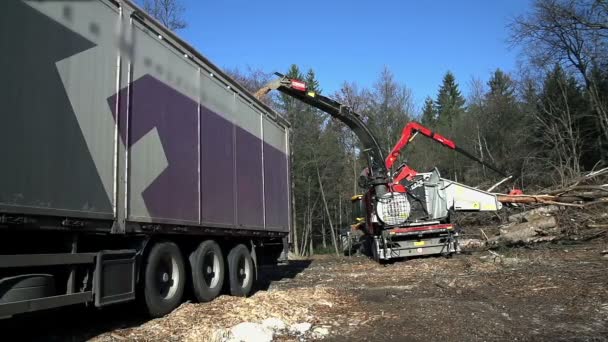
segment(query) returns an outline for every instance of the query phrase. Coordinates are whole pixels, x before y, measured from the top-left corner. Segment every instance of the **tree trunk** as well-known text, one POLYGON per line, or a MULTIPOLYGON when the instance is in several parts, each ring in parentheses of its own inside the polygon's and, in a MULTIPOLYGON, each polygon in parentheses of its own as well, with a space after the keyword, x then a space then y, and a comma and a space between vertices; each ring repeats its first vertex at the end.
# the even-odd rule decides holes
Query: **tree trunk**
POLYGON ((321 179, 319 170, 318 161, 315 160, 316 166, 316 171, 322 198, 327 216, 329 222, 331 235, 336 255, 339 255, 339 251, 338 248, 335 233, 333 227, 333 225, 325 196, 321 179))
POLYGON ((308 255, 309 253, 309 238, 310 228, 309 224, 310 214, 311 213, 307 212, 305 221, 304 226, 304 234, 302 237, 302 245, 301 252, 302 250, 302 255, 308 255))
POLYGON ((310 256, 314 255, 314 244, 312 228, 312 215, 309 221, 309 229, 310 233, 309 238, 310 236, 309 249, 310 249, 309 254, 310 256))
MULTIPOLYGON (((479 149, 480 159, 482 162, 484 161, 483 148, 481 140, 480 129, 478 124, 477 126, 477 134, 479 149)), ((486 176, 486 171, 485 166, 486 165, 482 164, 482 170, 484 179, 486 176)))
MULTIPOLYGON (((294 177, 290 171, 290 182, 291 192, 290 190, 292 213, 292 235, 294 248, 294 252, 296 255, 300 255, 300 251, 298 241, 297 218, 296 204, 295 193, 295 182, 294 177)), ((293 144, 293 139, 291 135, 289 136, 290 152, 290 165, 293 166, 294 164, 294 158, 292 146, 293 144)))
POLYGON ((303 226, 302 239, 300 249, 300 250, 303 255, 306 251, 305 246, 306 248, 307 239, 306 235, 308 232, 308 220, 310 216, 311 207, 310 200, 310 189, 311 191, 310 176, 308 179, 307 185, 306 208, 306 209, 303 216, 303 226))
POLYGON ((342 228, 342 214, 341 199, 341 195, 339 191, 338 196, 338 216, 339 214, 338 221, 338 229, 342 228))
POLYGON ((307 240, 308 230, 308 218, 309 214, 308 213, 308 208, 307 210, 304 217, 303 224, 303 229, 301 243, 300 249, 301 253, 300 255, 305 255, 306 253, 307 240))
POLYGON ((321 226, 322 234, 322 245, 325 250, 327 248, 326 237, 326 231, 324 221, 321 226))
MULTIPOLYGON (((298 241, 297 218, 296 214, 295 201, 292 199, 292 239, 293 244, 294 248, 294 254, 299 255, 300 253, 298 241)), ((292 192, 292 198, 296 196, 293 196, 292 192)))
POLYGON ((548 230, 557 226, 557 222, 555 218, 551 216, 547 217, 540 217, 530 222, 526 222, 513 225, 500 229, 500 240, 510 243, 523 243, 546 240, 548 241, 551 239, 543 239, 543 237, 547 236, 548 230))

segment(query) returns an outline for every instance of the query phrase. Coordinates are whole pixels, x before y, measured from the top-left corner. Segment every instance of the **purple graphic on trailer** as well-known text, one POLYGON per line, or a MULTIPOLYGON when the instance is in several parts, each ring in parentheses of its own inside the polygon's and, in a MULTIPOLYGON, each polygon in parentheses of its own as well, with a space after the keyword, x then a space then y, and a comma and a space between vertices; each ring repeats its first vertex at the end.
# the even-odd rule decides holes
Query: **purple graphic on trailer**
MULTIPOLYGON (((122 141, 130 148, 156 127, 169 166, 143 191, 142 196, 150 215, 155 218, 165 218, 192 221, 198 221, 197 140, 197 103, 150 75, 146 75, 133 82, 131 89, 132 97, 127 102, 127 89, 121 89, 120 94, 121 101, 119 109, 121 113, 119 125, 122 141), (128 144, 127 142, 126 106, 130 102, 128 144)), ((116 95, 107 100, 111 108, 115 109, 116 95)), ((154 156, 150 156, 149 163, 155 163, 154 156)))
MULTIPOLYGON (((201 199, 198 198, 198 129, 197 125, 198 103, 150 75, 145 75, 131 85, 128 149, 156 127, 169 166, 141 193, 151 217, 197 222, 198 218, 198 204, 201 200, 202 222, 238 226, 263 228, 264 224, 264 197, 266 204, 266 226, 286 229, 288 225, 287 170, 287 159, 285 154, 264 142, 264 165, 262 166, 262 144, 260 139, 205 107, 201 105, 201 199), (261 181, 263 172, 266 180, 264 189, 261 181)), ((119 133, 124 143, 127 139, 125 119, 127 89, 121 89, 119 133)), ((107 99, 114 116, 116 95, 107 99)))

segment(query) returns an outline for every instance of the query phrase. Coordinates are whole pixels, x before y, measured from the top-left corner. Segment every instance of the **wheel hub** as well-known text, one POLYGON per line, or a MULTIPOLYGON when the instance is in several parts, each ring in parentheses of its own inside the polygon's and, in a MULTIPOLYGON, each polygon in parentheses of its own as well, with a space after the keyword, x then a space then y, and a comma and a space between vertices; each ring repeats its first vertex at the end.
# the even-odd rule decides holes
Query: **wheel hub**
POLYGON ((158 290, 162 298, 168 298, 172 297, 177 290, 179 283, 178 276, 177 272, 178 272, 177 266, 175 260, 168 256, 164 256, 164 257, 157 269, 158 279, 158 290))
POLYGON ((211 287, 216 286, 219 281, 217 274, 219 267, 219 258, 213 253, 207 253, 204 258, 203 265, 203 273, 204 279, 207 285, 211 287))

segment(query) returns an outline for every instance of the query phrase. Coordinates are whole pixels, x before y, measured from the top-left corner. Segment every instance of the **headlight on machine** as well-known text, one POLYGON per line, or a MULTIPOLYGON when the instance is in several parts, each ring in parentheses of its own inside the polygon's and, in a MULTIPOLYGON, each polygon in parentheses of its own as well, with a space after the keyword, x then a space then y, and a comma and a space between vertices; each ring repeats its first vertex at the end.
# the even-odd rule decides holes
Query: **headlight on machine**
POLYGON ((405 193, 394 192, 385 194, 377 199, 376 212, 379 219, 381 221, 386 225, 390 226, 402 224, 409 218, 410 212, 410 204, 405 193))

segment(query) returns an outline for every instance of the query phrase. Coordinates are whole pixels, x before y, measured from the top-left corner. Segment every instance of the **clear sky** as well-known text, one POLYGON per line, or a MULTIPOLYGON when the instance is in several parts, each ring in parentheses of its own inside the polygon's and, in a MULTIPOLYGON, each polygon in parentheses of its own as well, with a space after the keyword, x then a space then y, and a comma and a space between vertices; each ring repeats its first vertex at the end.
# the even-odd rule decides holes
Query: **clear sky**
POLYGON ((486 81, 490 73, 498 67, 508 72, 516 71, 518 51, 509 47, 507 25, 514 16, 525 13, 529 9, 530 0, 405 1, 311 0, 307 1, 273 0, 260 1, 246 0, 183 0, 186 8, 186 20, 190 26, 178 33, 220 67, 245 69, 249 66, 269 72, 285 71, 294 63, 306 69, 313 68, 325 94, 331 94, 340 88, 343 81, 355 81, 362 86, 371 87, 385 65, 395 74, 397 81, 412 89, 418 108, 428 94, 434 98, 443 75, 448 69, 453 72, 465 95, 472 76, 486 81))

